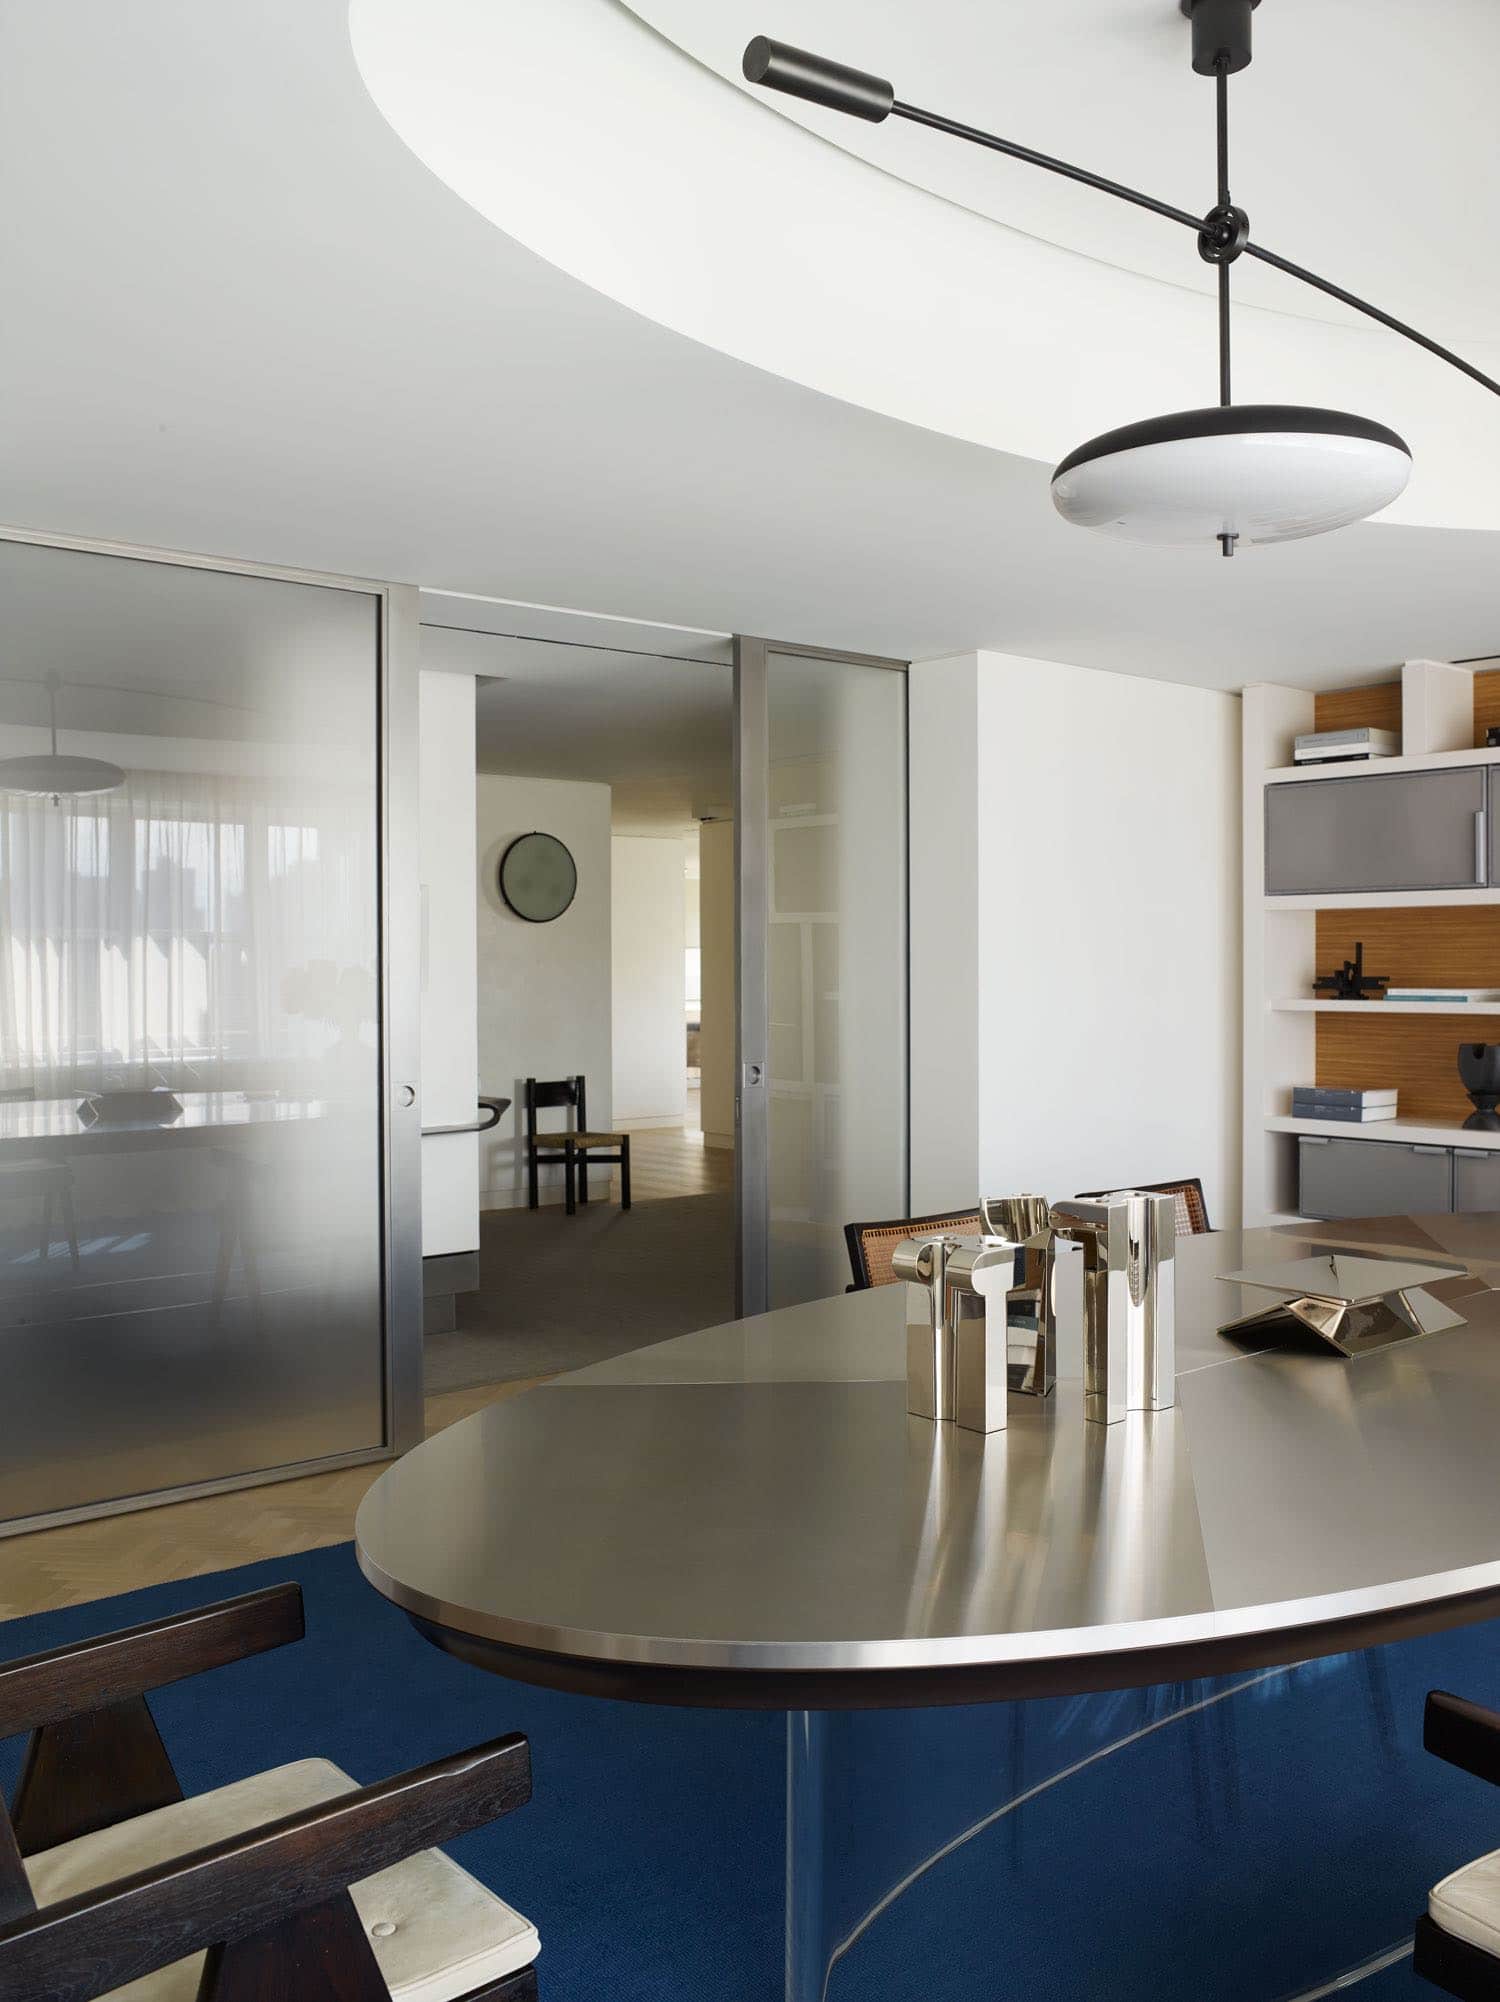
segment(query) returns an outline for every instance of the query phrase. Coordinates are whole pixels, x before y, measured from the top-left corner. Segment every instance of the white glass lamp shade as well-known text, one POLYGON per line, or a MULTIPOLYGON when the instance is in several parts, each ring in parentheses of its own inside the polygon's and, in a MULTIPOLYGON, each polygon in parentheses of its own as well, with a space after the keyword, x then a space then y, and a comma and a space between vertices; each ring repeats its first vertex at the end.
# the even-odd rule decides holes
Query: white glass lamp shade
POLYGON ((108 761, 53 752, 0 760, 0 791, 53 798, 98 794, 116 790, 126 783, 126 772, 108 761))
POLYGON ((1168 544, 1212 543, 1227 535, 1252 545, 1302 538, 1341 527, 1375 514, 1402 493, 1412 468, 1409 449, 1398 435, 1378 423, 1348 414, 1299 406, 1242 405, 1173 413, 1105 433, 1064 458, 1051 478, 1054 504, 1067 521, 1123 538, 1168 544))

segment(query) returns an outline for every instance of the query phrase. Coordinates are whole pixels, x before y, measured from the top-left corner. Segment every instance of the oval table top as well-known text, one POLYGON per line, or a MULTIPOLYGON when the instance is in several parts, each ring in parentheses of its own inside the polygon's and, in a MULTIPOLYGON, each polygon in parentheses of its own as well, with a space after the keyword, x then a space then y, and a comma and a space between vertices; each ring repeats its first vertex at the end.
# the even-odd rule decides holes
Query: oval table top
POLYGON ((1045 1400, 1011 1396, 1008 1429, 987 1437, 906 1414, 903 1285, 796 1306, 638 1350, 490 1406, 429 1439, 380 1476, 358 1512, 356 1547, 365 1576, 447 1650, 521 1680, 644 1700, 787 1709, 964 1701, 1131 1686, 1309 1658, 1500 1614, 1500 1217, 1448 1216, 1204 1235, 1177 1244, 1177 1406, 1108 1426, 1085 1423, 1076 1375, 1045 1400), (1462 1327, 1349 1360, 1318 1344, 1242 1349, 1217 1334, 1219 1324, 1267 1302, 1216 1275, 1334 1245, 1408 1251, 1469 1269, 1431 1289, 1467 1318, 1462 1327))

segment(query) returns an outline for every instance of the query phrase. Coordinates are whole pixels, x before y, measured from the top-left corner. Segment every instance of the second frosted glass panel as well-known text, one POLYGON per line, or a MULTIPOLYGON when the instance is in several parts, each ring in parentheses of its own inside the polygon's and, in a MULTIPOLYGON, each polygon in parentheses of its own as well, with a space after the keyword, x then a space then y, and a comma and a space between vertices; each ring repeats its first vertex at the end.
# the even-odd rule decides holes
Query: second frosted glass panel
POLYGON ((906 889, 905 682, 899 671, 771 653, 768 657, 769 769, 769 1269, 771 1307, 842 1292, 849 1281, 844 1224, 902 1215, 906 1205, 906 889))

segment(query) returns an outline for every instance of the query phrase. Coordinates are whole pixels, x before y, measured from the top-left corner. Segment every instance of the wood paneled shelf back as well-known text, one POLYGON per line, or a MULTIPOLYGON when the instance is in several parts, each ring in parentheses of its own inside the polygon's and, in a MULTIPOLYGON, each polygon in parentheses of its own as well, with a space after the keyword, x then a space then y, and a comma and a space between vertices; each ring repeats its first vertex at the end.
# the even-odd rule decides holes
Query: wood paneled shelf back
MULTIPOLYGON (((1399 678, 1353 688, 1324 691, 1315 696, 1313 729, 1320 731, 1366 727, 1402 732, 1402 684, 1399 678)), ((1475 669, 1473 747, 1484 748, 1487 728, 1500 725, 1500 668, 1475 669)))
MULTIPOLYGON (((1352 1010, 1316 1017, 1316 1083, 1326 1086, 1396 1085, 1403 1116, 1459 1125, 1472 1108, 1457 1075, 1457 1050, 1462 1041, 1492 1039, 1493 1020, 1475 1015, 1467 1027, 1464 1008, 1426 1016, 1386 1012, 1377 999, 1362 1013, 1352 1010)), ((1332 968, 1353 955, 1356 939, 1364 942, 1366 964, 1378 965, 1395 986, 1500 987, 1500 910, 1482 905, 1444 908, 1323 910, 1316 915, 1316 965, 1320 969, 1332 968)))

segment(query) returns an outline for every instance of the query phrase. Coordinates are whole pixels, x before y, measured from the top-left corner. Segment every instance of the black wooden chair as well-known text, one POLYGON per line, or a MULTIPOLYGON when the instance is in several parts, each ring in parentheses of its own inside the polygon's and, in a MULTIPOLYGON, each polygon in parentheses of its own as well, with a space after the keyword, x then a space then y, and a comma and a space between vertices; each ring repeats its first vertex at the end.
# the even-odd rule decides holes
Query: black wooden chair
POLYGON ((30 2002, 87 2002, 131 1983, 132 2002, 395 2002, 535 2002, 536 1929, 433 1846, 524 1805, 531 1789, 528 1741, 514 1734, 363 1788, 326 1760, 307 1759, 185 1800, 145 1699, 147 1691, 302 1637, 301 1590, 291 1583, 0 1666, 0 1737, 32 1731, 12 1811, 0 1807, 0 1995, 30 2002))
MULTIPOLYGON (((0 1200, 17 1195, 35 1197, 37 1204, 37 1255, 39 1272, 44 1272, 50 1259, 54 1213, 65 1234, 75 1279, 80 1273, 80 1249, 73 1195, 74 1177, 66 1163, 23 1153, 19 1157, 0 1160, 0 1200)), ((34 1087, 0 1089, 0 1103, 30 1103, 36 1101, 34 1087)))
POLYGON ((626 1133, 588 1130, 585 1079, 582 1075, 554 1081, 525 1080, 524 1095, 528 1173, 528 1206, 533 1209, 539 1206, 539 1163, 564 1164, 566 1213, 576 1214, 576 1201, 588 1202, 588 1165, 592 1158, 621 1168, 621 1208, 627 1212, 631 1207, 630 1138, 626 1133), (568 1108, 572 1116, 572 1127, 558 1132, 539 1132, 537 1121, 538 1110, 556 1107, 568 1108))
POLYGON ((907 1237, 935 1236, 940 1233, 962 1236, 981 1235, 985 1226, 978 1206, 962 1212, 945 1211, 925 1216, 845 1225, 844 1234, 854 1282, 845 1290, 850 1292, 895 1283, 892 1259, 895 1248, 907 1237))
MULTIPOLYGON (((1416 1921, 1413 1966, 1418 1975, 1465 2002, 1493 2002, 1500 1993, 1500 1853, 1499 1849, 1461 1867, 1431 1889, 1427 1912, 1416 1921)), ((1431 1692, 1424 1713, 1424 1747, 1438 1757, 1496 1785, 1500 1785, 1500 1714, 1445 1692, 1431 1692)))
MULTIPOLYGON (((1143 1193, 1172 1194, 1176 1201, 1176 1228, 1179 1236, 1209 1233, 1212 1228, 1209 1220, 1201 1178, 1183 1178, 1178 1180, 1154 1184, 1144 1183, 1129 1185, 1143 1193)), ((1118 1192, 1114 1189, 1079 1192, 1078 1199, 1096 1200, 1118 1192)))

